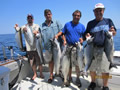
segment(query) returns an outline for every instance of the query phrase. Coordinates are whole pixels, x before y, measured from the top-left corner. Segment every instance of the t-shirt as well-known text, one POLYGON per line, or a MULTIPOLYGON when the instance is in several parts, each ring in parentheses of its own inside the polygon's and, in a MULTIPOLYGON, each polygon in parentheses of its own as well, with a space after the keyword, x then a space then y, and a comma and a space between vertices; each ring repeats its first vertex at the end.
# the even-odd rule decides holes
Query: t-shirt
POLYGON ((102 30, 107 31, 112 27, 110 26, 114 26, 115 30, 116 30, 116 29, 111 19, 103 18, 104 19, 100 21, 96 21, 95 19, 89 22, 88 21, 87 28, 85 34, 88 33, 92 34, 91 35, 95 32, 100 31, 102 30))
POLYGON ((79 38, 82 38, 85 31, 85 29, 84 25, 80 23, 76 24, 73 24, 71 20, 70 22, 66 23, 62 31, 63 34, 65 35, 67 43, 70 45, 75 45, 75 43, 79 41, 79 38))

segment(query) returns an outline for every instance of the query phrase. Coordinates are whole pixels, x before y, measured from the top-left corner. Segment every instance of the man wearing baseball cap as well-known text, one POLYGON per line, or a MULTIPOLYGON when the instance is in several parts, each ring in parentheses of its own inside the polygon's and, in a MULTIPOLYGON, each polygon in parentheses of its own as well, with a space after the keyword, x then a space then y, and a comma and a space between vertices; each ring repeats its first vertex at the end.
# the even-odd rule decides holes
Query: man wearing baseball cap
POLYGON ((32 22, 34 22, 34 18, 32 14, 28 14, 27 17, 27 24, 26 24, 21 27, 18 26, 18 24, 15 24, 15 30, 17 31, 21 30, 23 33, 25 37, 26 50, 28 58, 29 61, 32 67, 34 74, 32 78, 30 79, 33 80, 37 77, 37 75, 36 68, 38 64, 40 71, 40 78, 44 78, 42 71, 42 62, 40 62, 40 58, 36 49, 36 39, 35 38, 37 37, 35 37, 38 32, 39 34, 39 25, 34 23, 32 22), (25 34, 28 32, 32 32, 33 39, 29 39, 32 40, 33 40, 32 46, 28 40, 27 35, 29 34, 25 34))
POLYGON ((27 16, 27 20, 30 16, 33 20, 34 18, 32 14, 28 14, 27 16))
MULTIPOLYGON (((101 73, 102 74, 101 79, 103 79, 103 85, 102 90, 109 90, 108 84, 109 74, 109 68, 110 64, 104 50, 105 50, 104 44, 103 46, 98 46, 94 44, 94 40, 93 42, 93 57, 94 57, 92 61, 92 63, 89 69, 90 71, 91 78, 91 82, 89 86, 88 85, 88 90, 94 90, 96 86, 96 83, 95 82, 97 78, 95 77, 97 77, 96 74, 97 76, 96 72, 99 73, 101 73)), ((99 4, 96 4, 93 10, 95 17, 96 18, 88 22, 86 32, 85 31, 86 38, 90 36, 93 36, 94 38, 95 33, 101 31, 107 31, 111 32, 113 36, 116 34, 116 29, 111 19, 105 18, 103 18, 103 16, 105 9, 104 5, 101 3, 97 3, 99 4)), ((100 39, 100 37, 98 36, 96 37, 100 39)), ((113 41, 111 43, 113 46, 113 41)), ((113 48, 110 49, 113 50, 113 48)), ((106 44, 106 41, 105 42, 106 44)))

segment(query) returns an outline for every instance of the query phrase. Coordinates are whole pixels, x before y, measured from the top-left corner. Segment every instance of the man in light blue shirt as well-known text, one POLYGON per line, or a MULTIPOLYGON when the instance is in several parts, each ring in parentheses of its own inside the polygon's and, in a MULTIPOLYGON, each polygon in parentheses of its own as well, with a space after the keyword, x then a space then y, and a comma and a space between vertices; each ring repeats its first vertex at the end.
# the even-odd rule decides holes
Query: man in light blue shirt
MULTIPOLYGON (((46 19, 44 23, 42 23, 41 28, 41 32, 44 45, 44 50, 50 53, 49 54, 53 53, 52 52, 52 50, 51 45, 52 47, 50 40, 50 39, 54 38, 56 34, 62 30, 62 26, 58 21, 54 20, 52 20, 52 14, 51 10, 47 9, 44 10, 44 15, 46 19)), ((49 57, 50 61, 49 59, 49 66, 50 76, 48 80, 48 83, 51 83, 53 80, 53 74, 54 64, 52 59, 52 55, 50 59, 49 57)))

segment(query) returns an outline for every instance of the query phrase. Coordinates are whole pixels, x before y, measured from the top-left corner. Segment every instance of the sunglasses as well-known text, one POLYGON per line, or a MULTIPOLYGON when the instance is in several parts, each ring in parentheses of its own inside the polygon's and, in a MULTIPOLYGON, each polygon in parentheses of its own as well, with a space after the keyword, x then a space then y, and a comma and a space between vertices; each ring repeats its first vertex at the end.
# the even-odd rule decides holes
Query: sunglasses
POLYGON ((27 17, 27 19, 34 19, 31 17, 27 17))

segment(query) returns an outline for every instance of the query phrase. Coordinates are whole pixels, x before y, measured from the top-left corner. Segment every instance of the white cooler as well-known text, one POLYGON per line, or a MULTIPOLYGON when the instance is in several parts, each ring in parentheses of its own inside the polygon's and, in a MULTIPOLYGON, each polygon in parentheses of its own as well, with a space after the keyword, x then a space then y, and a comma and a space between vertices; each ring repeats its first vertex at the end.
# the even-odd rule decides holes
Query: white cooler
POLYGON ((6 67, 2 66, 0 66, 0 90, 9 90, 8 86, 9 78, 10 69, 6 67))

